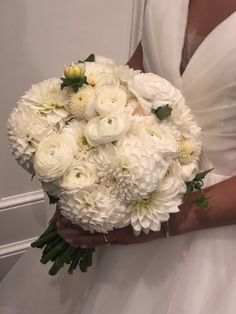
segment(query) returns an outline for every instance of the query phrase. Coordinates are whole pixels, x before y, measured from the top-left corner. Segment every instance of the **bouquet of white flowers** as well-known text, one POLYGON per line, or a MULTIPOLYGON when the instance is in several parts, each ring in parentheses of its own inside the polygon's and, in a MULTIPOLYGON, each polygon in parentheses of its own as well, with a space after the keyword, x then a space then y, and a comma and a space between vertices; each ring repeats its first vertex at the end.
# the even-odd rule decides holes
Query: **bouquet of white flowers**
MULTIPOLYGON (((90 232, 106 233, 111 230, 131 225, 137 237, 141 232, 160 231, 163 222, 169 221, 170 213, 178 212, 184 197, 195 189, 201 190, 201 198, 197 200, 199 206, 207 206, 207 201, 201 189, 202 181, 207 171, 197 175, 199 157, 201 149, 200 131, 180 91, 164 79, 152 73, 142 73, 125 66, 117 65, 111 60, 91 54, 85 61, 80 61, 65 68, 63 78, 51 78, 33 86, 21 99, 9 118, 8 126, 11 151, 20 165, 41 181, 43 190, 49 195, 50 200, 56 202, 61 214, 73 223, 90 232)), ((92 264, 93 249, 72 248, 59 236, 54 225, 50 224, 48 228, 31 246, 44 248, 41 263, 54 262, 49 274, 54 275, 66 263, 70 264, 69 273, 73 272, 78 263, 83 272, 92 264)))

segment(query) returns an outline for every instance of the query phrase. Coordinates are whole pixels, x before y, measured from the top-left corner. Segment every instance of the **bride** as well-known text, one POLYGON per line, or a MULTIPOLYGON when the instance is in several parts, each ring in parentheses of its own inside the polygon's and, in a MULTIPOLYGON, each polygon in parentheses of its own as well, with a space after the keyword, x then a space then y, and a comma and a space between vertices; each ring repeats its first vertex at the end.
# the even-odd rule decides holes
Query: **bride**
MULTIPOLYGON (((97 262, 89 272, 85 275, 78 272, 71 277, 62 271, 56 278, 48 277, 46 267, 39 264, 40 251, 29 250, 0 284, 0 313, 5 314, 42 314, 47 313, 70 314, 74 313, 87 314, 140 314, 236 314, 236 274, 235 269, 236 249, 236 155, 236 0, 146 0, 142 40, 129 63, 130 66, 159 74, 164 77, 181 90, 193 112, 198 123, 202 128, 203 150, 201 160, 201 169, 214 168, 213 174, 208 175, 206 193, 209 200, 209 208, 200 210, 193 204, 194 194, 181 207, 181 211, 171 216, 169 230, 170 238, 166 238, 166 231, 135 237, 129 227, 107 233, 107 241, 112 245, 108 248, 100 248, 97 255, 97 262)), ((106 244, 103 236, 99 234, 72 233, 67 221, 57 214, 53 219, 66 241, 83 247, 98 246, 106 244)))

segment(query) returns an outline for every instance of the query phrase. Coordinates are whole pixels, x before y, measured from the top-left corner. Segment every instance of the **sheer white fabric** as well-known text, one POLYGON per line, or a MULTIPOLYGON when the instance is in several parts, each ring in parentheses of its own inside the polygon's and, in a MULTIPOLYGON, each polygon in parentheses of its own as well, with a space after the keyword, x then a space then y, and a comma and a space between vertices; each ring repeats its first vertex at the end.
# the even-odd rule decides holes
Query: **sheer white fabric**
MULTIPOLYGON (((88 314, 132 314, 136 313, 159 314, 236 314, 236 274, 235 270, 236 252, 236 225, 186 234, 168 239, 163 239, 139 245, 103 248, 97 253, 98 262, 86 275, 78 273, 72 277, 63 272, 56 278, 47 277, 47 268, 39 263, 40 251, 29 250, 0 284, 0 312, 4 314, 42 314, 46 313, 69 314, 75 313, 88 314)), ((203 130, 203 152, 200 166, 204 169, 214 167, 214 173, 209 176, 207 184, 210 185, 236 174, 236 34, 236 14, 234 13, 207 36, 195 53, 181 77, 179 70, 188 11, 188 0, 149 0, 146 5, 143 36, 144 57, 146 70, 154 72, 166 78, 181 89, 203 130)))

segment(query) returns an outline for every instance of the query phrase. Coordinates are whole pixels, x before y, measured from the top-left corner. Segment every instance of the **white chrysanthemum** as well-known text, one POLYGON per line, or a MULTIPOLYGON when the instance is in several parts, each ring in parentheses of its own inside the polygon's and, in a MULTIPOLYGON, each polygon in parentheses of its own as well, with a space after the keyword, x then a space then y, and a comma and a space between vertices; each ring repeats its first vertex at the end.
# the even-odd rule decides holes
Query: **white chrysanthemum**
POLYGON ((94 118, 89 121, 86 126, 84 132, 85 132, 85 136, 89 144, 93 146, 96 146, 116 141, 123 135, 126 133, 129 127, 129 122, 128 118, 125 119, 124 115, 112 114, 105 116, 104 117, 100 116, 94 118))
POLYGON ((95 87, 99 87, 103 85, 110 85, 108 84, 115 85, 119 85, 119 79, 115 77, 112 65, 106 63, 86 62, 85 65, 85 75, 87 79, 88 84, 95 87))
POLYGON ((176 103, 176 105, 172 107, 172 111, 170 117, 167 119, 176 126, 181 135, 187 138, 190 137, 194 137, 192 136, 199 138, 200 136, 201 131, 200 127, 198 127, 193 115, 190 109, 185 103, 185 101, 183 97, 182 97, 178 103, 176 103))
POLYGON ((96 159, 98 175, 103 185, 110 186, 114 194, 127 201, 134 201, 139 200, 147 195, 158 187, 158 185, 165 175, 170 163, 169 159, 164 160, 152 144, 152 142, 147 140, 144 143, 142 138, 132 135, 124 137, 121 141, 118 142, 116 148, 112 145, 107 145, 99 149, 96 159))
POLYGON ((78 92, 72 95, 66 108, 72 116, 80 120, 85 119, 85 118, 88 120, 96 116, 96 113, 94 109, 95 97, 95 91, 93 87, 84 85, 84 86, 79 89, 78 92))
POLYGON ((25 169, 31 173, 33 173, 33 165, 32 158, 40 141, 45 138, 53 132, 53 130, 46 120, 42 117, 36 112, 27 106, 20 103, 13 111, 8 121, 8 135, 10 147, 11 152, 15 157, 20 165, 25 169))
POLYGON ((59 186, 63 189, 67 190, 80 189, 88 188, 95 184, 97 179, 96 172, 96 168, 94 164, 87 162, 75 159, 71 165, 64 174, 59 180, 59 186))
POLYGON ((198 168, 198 164, 200 156, 201 150, 201 143, 199 139, 193 138, 181 138, 181 139, 178 143, 178 158, 182 168, 182 177, 185 182, 191 181, 195 176, 197 174, 198 168))
POLYGON ((105 233, 115 228, 120 225, 122 220, 124 219, 126 208, 125 204, 111 194, 109 189, 101 185, 97 185, 96 187, 90 190, 82 190, 72 191, 68 193, 62 193, 60 197, 59 206, 62 215, 69 219, 73 223, 80 225, 83 229, 92 232, 100 232, 105 233))
POLYGON ((42 141, 39 144, 35 154, 34 163, 34 168, 36 173, 41 180, 46 182, 53 181, 57 179, 62 176, 72 163, 74 154, 75 154, 74 147, 74 143, 71 144, 66 138, 61 135, 50 135, 42 141))
POLYGON ((70 88, 65 88, 61 91, 61 80, 57 78, 50 78, 52 79, 45 80, 37 84, 32 85, 31 89, 23 96, 23 100, 26 104, 46 117, 50 124, 55 124, 68 117, 68 113, 65 109, 71 94, 70 88))
POLYGON ((160 231, 161 227, 161 223, 169 219, 170 213, 174 213, 179 211, 178 206, 182 204, 183 196, 186 190, 186 186, 184 182, 181 177, 181 170, 180 166, 177 162, 173 162, 167 174, 156 190, 150 194, 145 198, 135 203, 131 204, 127 207, 127 214, 124 223, 129 223, 133 226, 134 231, 137 235, 143 230, 146 234, 150 231, 160 231))
POLYGON ((127 93, 121 88, 117 86, 113 86, 105 85, 97 89, 96 94, 97 94, 97 98, 95 106, 96 111, 101 115, 107 115, 115 113, 124 110, 124 108, 127 102, 127 93))
POLYGON ((139 101, 139 102, 144 108, 148 110, 157 109, 160 107, 167 105, 167 104, 171 106, 177 103, 181 97, 180 91, 174 87, 171 83, 157 75, 152 73, 142 73, 135 76, 128 81, 128 88, 132 91, 139 101))

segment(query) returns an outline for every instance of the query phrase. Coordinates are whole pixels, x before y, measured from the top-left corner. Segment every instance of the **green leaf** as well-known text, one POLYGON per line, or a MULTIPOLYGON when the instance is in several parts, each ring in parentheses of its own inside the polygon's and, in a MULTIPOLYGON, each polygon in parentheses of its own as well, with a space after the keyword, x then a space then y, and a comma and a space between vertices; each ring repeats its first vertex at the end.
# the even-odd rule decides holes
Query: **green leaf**
POLYGON ((196 205, 197 206, 201 208, 207 208, 208 206, 208 201, 205 196, 204 197, 200 197, 200 198, 194 201, 194 202, 196 205))
POLYGON ((49 204, 54 204, 58 202, 59 200, 59 198, 53 196, 48 194, 49 193, 47 193, 49 200, 49 204))
POLYGON ((155 114, 161 121, 165 119, 169 116, 171 115, 172 109, 173 108, 170 108, 168 104, 155 110, 153 110, 155 114))
POLYGON ((79 60, 78 63, 91 62, 95 62, 95 54, 93 53, 91 54, 85 59, 83 61, 79 60))
POLYGON ((184 195, 184 199, 186 199, 192 192, 194 188, 194 184, 191 180, 191 182, 186 182, 187 189, 185 194, 184 195))
POLYGON ((73 80, 64 78, 61 78, 62 82, 61 86, 61 90, 65 87, 71 87, 75 93, 77 92, 79 88, 83 86, 84 84, 88 85, 87 78, 86 76, 82 76, 73 80))
POLYGON ((208 173, 210 172, 215 168, 211 168, 211 169, 198 173, 193 180, 194 181, 199 181, 203 180, 208 173))

